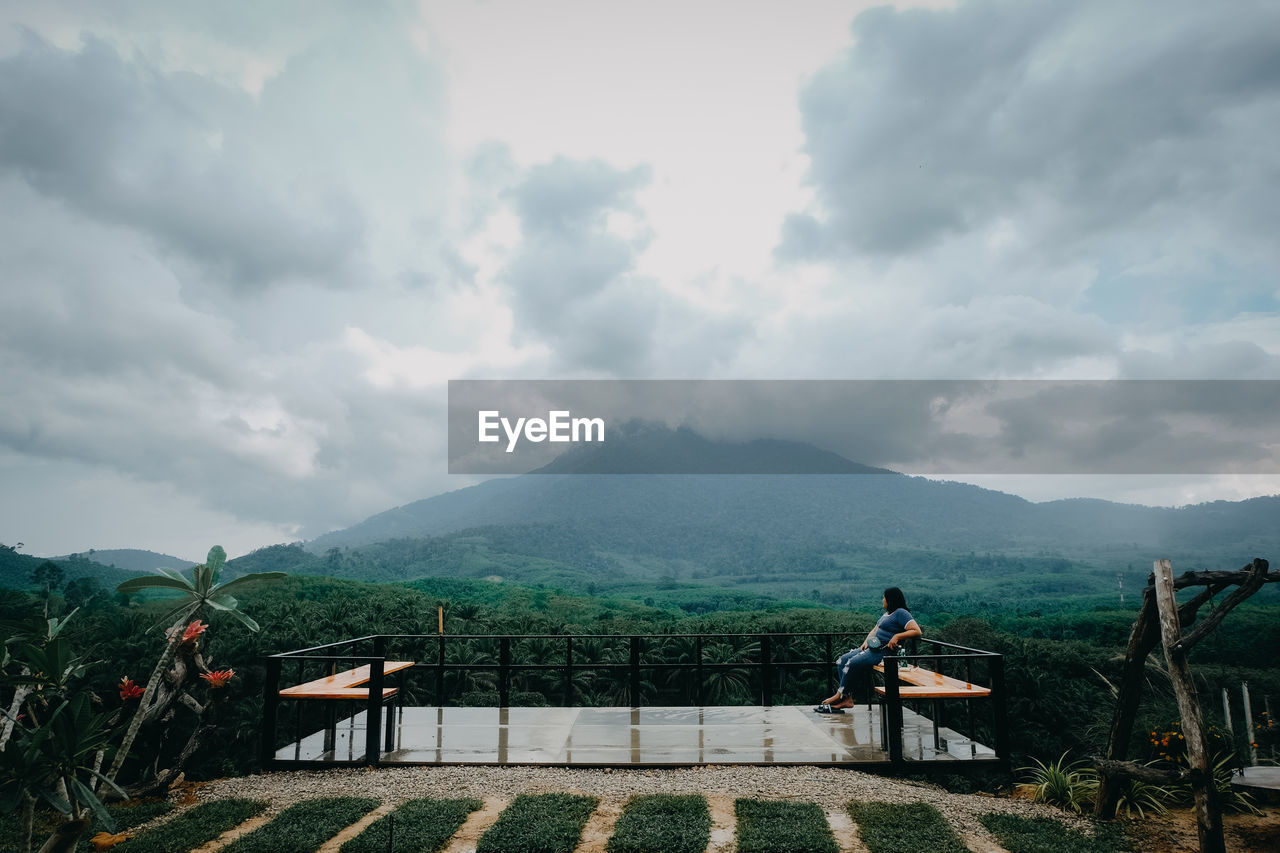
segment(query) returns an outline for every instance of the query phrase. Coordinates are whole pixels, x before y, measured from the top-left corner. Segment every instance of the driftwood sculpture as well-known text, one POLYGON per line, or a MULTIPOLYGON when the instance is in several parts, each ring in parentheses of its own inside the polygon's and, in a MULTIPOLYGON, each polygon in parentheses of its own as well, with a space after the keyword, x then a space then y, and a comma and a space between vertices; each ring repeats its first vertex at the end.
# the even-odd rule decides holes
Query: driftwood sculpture
POLYGON ((1160 784, 1190 781, 1195 792, 1199 840, 1202 853, 1221 853, 1225 848, 1221 820, 1198 700, 1185 660, 1191 649, 1221 623, 1229 612, 1268 583, 1280 580, 1280 576, 1270 576, 1268 561, 1257 558, 1237 572, 1187 572, 1174 579, 1169 560, 1158 560, 1143 593, 1143 604, 1129 638, 1106 755, 1094 761, 1101 779, 1095 810, 1097 817, 1114 818, 1122 780, 1129 778, 1160 784), (1159 642, 1163 647, 1188 742, 1189 770, 1164 772, 1129 762, 1127 752, 1139 706, 1146 658, 1159 642), (1216 595, 1232 586, 1237 588, 1196 625, 1198 611, 1216 595), (1204 586, 1198 594, 1180 606, 1174 601, 1174 590, 1204 586), (1194 625, 1186 634, 1182 630, 1194 625))

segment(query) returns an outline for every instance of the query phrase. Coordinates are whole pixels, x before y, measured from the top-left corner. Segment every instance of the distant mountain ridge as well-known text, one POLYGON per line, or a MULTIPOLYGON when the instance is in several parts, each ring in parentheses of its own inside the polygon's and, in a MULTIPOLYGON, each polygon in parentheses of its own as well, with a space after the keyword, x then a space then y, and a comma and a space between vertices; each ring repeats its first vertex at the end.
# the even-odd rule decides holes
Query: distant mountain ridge
POLYGON ((99 564, 132 572, 143 572, 154 573, 156 569, 161 567, 184 571, 194 566, 195 562, 176 557, 142 549, 91 549, 81 553, 48 558, 56 562, 78 558, 84 558, 99 564))
POLYGON ((350 528, 321 536, 304 545, 312 554, 397 539, 440 536, 470 529, 532 524, 569 526, 607 550, 623 546, 646 552, 662 549, 654 544, 672 536, 733 537, 789 542, 818 540, 870 547, 904 547, 963 551, 1078 552, 1099 546, 1120 544, 1201 553, 1229 550, 1245 559, 1276 552, 1280 544, 1280 496, 1176 508, 1139 506, 1092 499, 1072 499, 1041 503, 968 484, 931 480, 868 467, 805 444, 764 440, 740 444, 711 441, 688 430, 653 430, 627 441, 576 448, 533 474, 489 481, 379 513, 350 528), (619 460, 657 459, 660 471, 665 447, 671 460, 687 460, 696 452, 710 460, 701 467, 716 470, 825 470, 833 473, 609 475, 595 472, 616 468, 619 460))

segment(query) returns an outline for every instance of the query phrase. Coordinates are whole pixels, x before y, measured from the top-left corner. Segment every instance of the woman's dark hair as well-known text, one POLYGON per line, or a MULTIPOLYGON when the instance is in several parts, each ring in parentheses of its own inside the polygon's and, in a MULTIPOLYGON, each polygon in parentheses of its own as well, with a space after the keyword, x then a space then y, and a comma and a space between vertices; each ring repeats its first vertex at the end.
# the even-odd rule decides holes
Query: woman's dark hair
POLYGON ((883 596, 886 603, 886 612, 891 613, 899 609, 907 609, 904 595, 900 588, 895 587, 891 587, 884 590, 883 596))

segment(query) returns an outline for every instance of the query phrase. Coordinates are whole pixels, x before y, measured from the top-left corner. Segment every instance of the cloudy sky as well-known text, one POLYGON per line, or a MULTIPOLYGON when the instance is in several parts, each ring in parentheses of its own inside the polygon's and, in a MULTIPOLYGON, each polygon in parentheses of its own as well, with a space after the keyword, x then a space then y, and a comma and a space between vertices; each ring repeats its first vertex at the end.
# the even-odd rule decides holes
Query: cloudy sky
MULTIPOLYGON (((235 4, 8 0, 0 9, 0 536, 36 554, 141 546, 197 559, 216 541, 232 552, 309 537, 472 480, 446 474, 446 380, 459 378, 870 379, 1280 379, 1280 4, 1029 0, 939 2, 484 2, 235 4)), ((1272 476, 990 478, 983 482, 1036 498, 1081 494, 1172 504, 1280 492, 1272 476)))

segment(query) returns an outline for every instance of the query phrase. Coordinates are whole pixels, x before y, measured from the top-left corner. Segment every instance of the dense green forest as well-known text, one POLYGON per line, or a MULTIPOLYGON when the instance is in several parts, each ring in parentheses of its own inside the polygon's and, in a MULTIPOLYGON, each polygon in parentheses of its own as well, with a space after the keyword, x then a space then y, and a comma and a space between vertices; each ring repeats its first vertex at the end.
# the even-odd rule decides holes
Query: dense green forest
MULTIPOLYGON (((422 578, 406 583, 373 584, 297 572, 282 582, 250 587, 240 596, 240 607, 262 626, 257 633, 215 611, 200 646, 211 669, 234 668, 228 700, 216 707, 217 745, 203 747, 188 766, 189 777, 206 778, 256 769, 264 655, 371 634, 435 634, 438 606, 444 607, 448 634, 629 634, 837 632, 856 637, 871 626, 880 593, 867 586, 852 610, 813 601, 782 600, 758 593, 689 586, 673 581, 611 594, 573 594, 554 587, 462 577, 422 578)), ((927 636, 1005 654, 1010 694, 1009 709, 1018 761, 1030 756, 1053 758, 1068 750, 1080 756, 1100 751, 1110 720, 1113 682, 1136 607, 1136 589, 1127 608, 1080 606, 1076 596, 999 597, 978 606, 910 582, 903 584, 927 636)), ((99 588, 87 592, 64 578, 59 586, 0 591, 0 616, 11 634, 23 623, 78 606, 65 635, 91 662, 84 684, 104 711, 120 706, 120 679, 142 682, 163 648, 162 632, 153 629, 168 606, 164 598, 130 598, 99 588)), ((1192 658, 1204 698, 1247 681, 1256 698, 1280 696, 1280 605, 1260 600, 1238 608, 1192 658)), ((285 567, 318 571, 348 555, 314 556, 296 548, 278 546, 237 562, 242 573, 285 567)), ((779 676, 775 703, 810 703, 827 690, 829 674, 824 667, 779 676)), ((1177 715, 1165 680, 1154 665, 1138 733, 1167 728, 1177 715)), ((496 698, 491 672, 451 674, 443 700, 451 704, 493 704, 496 698)), ((706 699, 717 704, 758 703, 758 686, 745 669, 718 671, 706 699)), ((617 676, 585 672, 575 675, 574 700, 582 704, 617 704, 626 693, 617 676)), ((513 686, 513 700, 524 704, 561 703, 564 681, 556 674, 524 673, 513 686)), ((688 681, 645 675, 644 700, 653 704, 680 704, 692 701, 688 681)), ((759 648, 755 637, 726 638, 707 647, 708 659, 728 663, 752 660, 759 648)), ((478 642, 451 646, 450 662, 491 663, 496 650, 478 642)), ((645 663, 688 655, 687 643, 675 637, 646 648, 645 663)), ((620 661, 625 648, 584 644, 577 663, 620 661)), ((434 703, 433 687, 424 680, 405 684, 412 700, 434 703)), ((516 655, 548 655, 537 641, 529 641, 516 655)), ((425 657, 425 650, 409 643, 392 653, 425 657)), ((774 653, 810 656, 815 649, 798 646, 774 653)), ((1205 700, 1211 721, 1220 713, 1220 702, 1205 700)), ((1150 754, 1150 744, 1137 735, 1137 755, 1150 754)))

